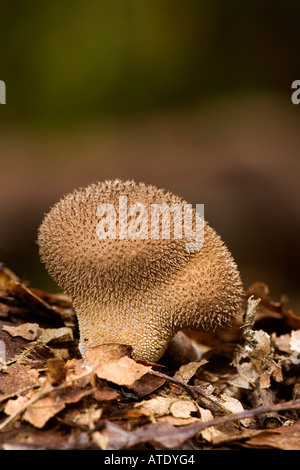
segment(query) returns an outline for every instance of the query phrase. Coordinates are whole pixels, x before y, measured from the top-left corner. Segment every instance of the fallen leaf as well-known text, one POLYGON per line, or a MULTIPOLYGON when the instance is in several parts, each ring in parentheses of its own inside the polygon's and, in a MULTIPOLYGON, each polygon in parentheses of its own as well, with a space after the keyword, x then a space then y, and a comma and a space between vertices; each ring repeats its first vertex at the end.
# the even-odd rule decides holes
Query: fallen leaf
POLYGON ((83 397, 87 395, 92 393, 92 389, 83 389, 71 387, 68 387, 62 390, 56 390, 50 393, 48 396, 37 401, 32 405, 30 405, 23 416, 23 419, 29 422, 33 425, 38 428, 42 428, 47 422, 51 418, 65 408, 66 404, 75 403, 79 401, 83 397))
POLYGON ((102 450, 107 450, 107 447, 109 443, 109 440, 107 436, 103 435, 103 433, 97 431, 92 434, 92 439, 95 444, 102 450))
POLYGON ((111 401, 117 399, 120 395, 118 391, 111 388, 104 382, 102 382, 98 387, 93 393, 94 397, 97 401, 111 401))
POLYGON ((291 342, 290 344, 291 337, 290 333, 286 334, 283 334, 279 336, 274 338, 274 340, 273 340, 276 347, 279 351, 285 352, 290 354, 292 353, 291 348, 291 342))
POLYGON ((159 417, 164 416, 170 414, 176 418, 189 418, 192 412, 197 412, 197 407, 191 400, 187 399, 177 399, 173 397, 156 397, 149 400, 145 400, 142 402, 135 405, 135 408, 139 409, 145 416, 154 417, 159 417))
POLYGON ((201 421, 200 419, 196 417, 180 418, 175 417, 172 415, 164 415, 166 416, 159 417, 158 416, 157 421, 163 423, 168 423, 174 426, 184 426, 198 422, 202 422, 201 421))
POLYGON ((12 337, 18 336, 30 341, 33 341, 37 336, 37 332, 40 326, 36 323, 25 323, 17 326, 11 326, 3 325, 2 330, 8 332, 12 337))
POLYGON ((16 394, 20 391, 37 383, 39 375, 38 371, 28 365, 17 364, 13 364, 6 368, 6 372, 0 375, 0 392, 5 395, 10 395, 14 393, 16 394))
POLYGON ((65 361, 59 358, 52 358, 47 360, 47 376, 49 381, 52 385, 56 384, 59 384, 65 380, 67 372, 65 361))
POLYGON ((66 411, 63 416, 62 421, 68 425, 85 427, 91 430, 95 429, 95 425, 101 417, 103 411, 102 408, 97 408, 96 409, 94 405, 89 408, 84 408, 83 412, 76 408, 72 408, 66 411))
POLYGON ((29 401, 29 398, 25 396, 19 396, 18 398, 14 399, 9 399, 6 404, 4 410, 5 413, 10 416, 14 414, 23 408, 25 404, 29 401))
POLYGON ((193 412, 197 412, 197 408, 196 405, 190 400, 183 399, 179 400, 175 400, 171 403, 170 408, 170 413, 176 418, 187 418, 191 417, 191 413, 193 412))
POLYGON ((166 415, 170 413, 170 408, 171 404, 174 400, 174 398, 164 397, 156 397, 151 399, 142 401, 141 403, 137 403, 134 407, 138 409, 146 416, 150 416, 157 417, 166 415))
POLYGON ((300 420, 294 424, 290 426, 285 426, 271 430, 266 430, 262 431, 257 435, 247 440, 245 446, 253 448, 270 448, 284 450, 300 450, 300 420))
POLYGON ((151 423, 139 427, 133 431, 126 431, 119 426, 106 420, 105 424, 105 428, 101 433, 103 437, 107 439, 107 450, 116 450, 127 449, 142 444, 149 444, 162 446, 163 448, 171 450, 178 450, 186 440, 194 436, 197 432, 193 424, 186 426, 174 426, 168 423, 151 423))
POLYGON ((72 329, 68 327, 63 327, 59 328, 49 328, 45 329, 43 328, 39 328, 37 338, 39 341, 45 344, 49 345, 68 342, 74 340, 73 333, 72 329))
MULTIPOLYGON (((201 435, 203 439, 204 439, 208 442, 212 443, 214 439, 222 437, 224 437, 224 433, 213 426, 210 427, 205 429, 201 431, 200 432, 201 435)), ((214 418, 210 410, 206 410, 201 407, 200 407, 199 411, 200 411, 202 422, 207 422, 214 418)))
POLYGON ((54 393, 46 397, 37 401, 34 405, 27 409, 24 415, 23 414, 23 419, 27 421, 37 428, 42 428, 46 424, 48 420, 63 409, 65 408, 65 402, 60 400, 55 404, 56 398, 54 393))
POLYGON ((181 381, 185 383, 188 383, 190 379, 194 376, 200 367, 209 362, 205 359, 200 359, 202 360, 192 362, 182 365, 176 373, 175 372, 174 378, 181 381))
POLYGON ((106 362, 108 362, 119 359, 124 356, 130 357, 132 352, 132 346, 115 343, 110 344, 105 344, 86 350, 85 355, 88 362, 92 364, 100 364, 106 362))
POLYGON ((300 353, 300 329, 296 331, 293 330, 291 333, 290 343, 290 347, 292 351, 295 351, 300 353))
POLYGON ((248 335, 247 342, 243 345, 239 346, 234 356, 233 364, 237 369, 238 375, 230 379, 229 383, 241 388, 250 389, 254 387, 257 382, 260 388, 269 388, 271 377, 276 368, 277 378, 278 374, 277 366, 272 358, 272 353, 270 337, 264 330, 254 330, 250 329, 247 334, 248 335))
POLYGON ((135 381, 131 388, 139 397, 143 397, 151 393, 156 390, 163 385, 166 381, 166 379, 161 377, 156 376, 149 373, 147 373, 144 375, 139 379, 135 381))
POLYGON ((96 370, 96 374, 99 378, 107 380, 116 384, 126 386, 130 388, 131 386, 151 369, 151 367, 140 364, 136 362, 132 359, 126 356, 124 356, 117 360, 109 362, 104 363, 99 365, 96 370))
POLYGON ((281 318, 285 322, 293 329, 300 329, 300 317, 291 310, 286 308, 287 300, 286 296, 282 296, 279 302, 274 302, 271 298, 268 286, 264 283, 260 282, 254 282, 248 289, 246 293, 246 297, 250 297, 252 294, 256 299, 259 298, 261 299, 259 310, 257 317, 261 316, 261 310, 265 311, 268 316, 268 311, 278 315, 276 318, 281 318))

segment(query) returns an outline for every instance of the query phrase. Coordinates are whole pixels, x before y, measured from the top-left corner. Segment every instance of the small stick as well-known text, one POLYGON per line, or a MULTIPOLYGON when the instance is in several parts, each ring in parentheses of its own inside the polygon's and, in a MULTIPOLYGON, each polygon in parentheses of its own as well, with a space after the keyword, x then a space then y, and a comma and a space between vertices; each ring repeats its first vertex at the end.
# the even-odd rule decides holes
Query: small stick
POLYGON ((208 409, 213 412, 217 412, 222 414, 222 415, 231 413, 227 409, 200 390, 183 382, 179 380, 157 371, 151 370, 147 373, 166 379, 166 380, 183 388, 191 397, 196 403, 198 405, 198 400, 200 403, 200 405, 208 409))
POLYGON ((192 431, 188 433, 186 439, 193 437, 197 433, 202 430, 208 427, 220 425, 258 415, 260 415, 272 412, 283 411, 295 409, 300 409, 300 400, 292 400, 290 401, 264 407, 262 406, 241 412, 229 415, 224 416, 220 416, 212 419, 206 422, 196 423, 189 425, 185 426, 185 431, 192 431))
POLYGON ((38 383, 33 384, 11 393, 6 395, 2 397, 0 397, 0 403, 7 400, 8 399, 13 397, 17 395, 19 395, 27 391, 37 387, 41 385, 37 382, 38 383))
MULTIPOLYGON (((265 389, 255 388, 250 395, 250 400, 251 404, 255 407, 262 406, 266 408, 270 405, 273 405, 273 394, 269 389, 265 389)), ((258 417, 259 425, 264 428, 271 429, 280 426, 282 422, 277 412, 270 412, 258 417)))

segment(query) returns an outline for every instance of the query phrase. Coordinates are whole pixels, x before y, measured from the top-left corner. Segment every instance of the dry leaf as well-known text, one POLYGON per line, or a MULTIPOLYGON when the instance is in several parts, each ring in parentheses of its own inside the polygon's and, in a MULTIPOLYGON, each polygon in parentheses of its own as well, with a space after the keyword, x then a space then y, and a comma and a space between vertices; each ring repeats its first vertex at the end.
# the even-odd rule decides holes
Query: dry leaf
POLYGON ((300 421, 290 426, 284 426, 273 430, 269 430, 261 431, 257 436, 253 437, 246 441, 246 447, 257 448, 268 448, 284 450, 300 450, 300 421))
POLYGON ((290 345, 291 350, 300 353, 300 328, 299 330, 291 332, 290 345))
POLYGON ((92 389, 85 389, 70 387, 64 389, 51 392, 48 396, 39 400, 29 407, 24 414, 23 419, 29 422, 33 425, 38 428, 42 428, 47 422, 50 418, 54 416, 58 413, 65 408, 66 404, 78 402, 83 397, 87 395, 92 393, 92 389))
POLYGON ((7 368, 5 373, 0 374, 0 391, 3 395, 16 394, 21 390, 25 389, 37 383, 39 374, 37 370, 27 365, 16 364, 12 364, 7 368))
POLYGON ((8 332, 12 337, 18 336, 30 341, 33 341, 37 336, 37 332, 40 326, 36 323, 25 323, 17 326, 13 326, 3 325, 2 330, 8 332))
POLYGON ((100 432, 94 432, 92 435, 92 439, 95 444, 102 450, 107 450, 107 447, 109 443, 109 438, 102 433, 100 432))
MULTIPOLYGON (((224 433, 219 430, 215 427, 212 426, 203 430, 199 433, 203 439, 204 439, 208 442, 213 442, 213 440, 217 438, 224 437, 224 433)), ((200 407, 200 410, 201 418, 203 422, 207 422, 214 418, 211 412, 200 407)))
POLYGON ((147 373, 144 375, 133 384, 131 388, 139 397, 143 397, 151 393, 156 390, 163 385, 166 381, 166 379, 162 377, 155 376, 150 373, 147 373))
POLYGON ((105 344, 97 346, 93 348, 88 349, 85 353, 86 358, 89 363, 94 364, 100 364, 106 362, 108 362, 119 359, 124 356, 130 357, 132 352, 132 347, 128 345, 119 344, 115 343, 105 344))
POLYGON ((29 398, 25 396, 20 396, 17 398, 8 400, 8 401, 5 406, 4 411, 9 416, 14 414, 23 408, 25 404, 29 401, 29 398))
POLYGON ((140 364, 136 362, 132 359, 126 356, 114 361, 104 363, 99 365, 96 370, 96 374, 99 378, 104 379, 117 384, 126 386, 130 388, 131 386, 151 369, 151 367, 140 364))
POLYGON ((47 376, 50 383, 50 384, 54 385, 55 384, 59 384, 65 380, 67 372, 66 366, 64 360, 59 358, 52 358, 47 360, 47 376))
POLYGON ((176 418, 187 418, 191 417, 191 413, 193 412, 197 412, 197 408, 195 404, 190 400, 186 400, 182 399, 180 400, 175 400, 171 403, 170 408, 170 413, 176 418))
POLYGON ((56 414, 60 412, 65 407, 65 403, 61 400, 57 400, 54 393, 47 397, 37 401, 35 404, 28 408, 22 418, 27 421, 37 428, 42 428, 46 424, 48 420, 56 414))
POLYGON ((200 359, 202 360, 192 362, 182 365, 176 373, 175 372, 174 378, 181 381, 185 383, 188 383, 190 379, 194 376, 200 367, 209 362, 205 359, 200 359))
POLYGON ((146 443, 154 445, 159 445, 166 449, 175 450, 180 449, 183 443, 188 439, 195 435, 197 431, 195 429, 193 424, 188 426, 174 426, 168 423, 152 423, 141 426, 133 431, 126 431, 116 424, 106 421, 105 428, 100 434, 107 439, 107 450, 115 450, 126 449, 146 443))
POLYGON ((274 371, 277 367, 273 360, 272 361, 270 336, 262 330, 250 330, 248 333, 248 340, 244 346, 240 346, 235 355, 233 363, 236 367, 238 372, 238 375, 229 380, 229 383, 241 388, 252 389, 258 381, 260 388, 268 388, 270 385, 270 379, 274 371))
POLYGON ((260 282, 254 282, 248 289, 246 293, 246 297, 250 297, 253 294, 254 298, 259 298, 261 299, 259 311, 257 317, 261 316, 263 311, 267 317, 269 312, 276 314, 276 318, 281 318, 289 326, 294 329, 300 329, 300 317, 291 310, 286 308, 287 298, 284 296, 281 297, 280 302, 276 302, 272 300, 270 294, 268 286, 264 283, 260 282))
POLYGON ((145 416, 155 417, 159 417, 164 416, 170 414, 176 418, 189 418, 192 412, 197 412, 197 408, 194 403, 190 400, 186 399, 177 399, 173 397, 156 397, 149 400, 145 400, 142 402, 135 405, 135 408, 139 409, 145 416))
POLYGON ((141 403, 136 403, 135 408, 139 409, 145 416, 156 417, 167 415, 170 413, 170 406, 171 404, 174 400, 174 398, 162 397, 159 396, 154 398, 147 400, 142 401, 141 403))
POLYGON ((120 395, 118 391, 111 388, 104 382, 102 382, 98 387, 93 393, 94 397, 97 401, 109 401, 116 400, 119 396, 120 395))
POLYGON ((196 423, 201 421, 200 419, 196 417, 180 418, 175 417, 172 415, 164 415, 166 416, 159 417, 158 416, 157 421, 163 423, 168 423, 174 426, 185 426, 187 425, 196 423))
POLYGON ((291 339, 291 335, 289 334, 284 334, 274 338, 274 343, 277 349, 283 352, 289 353, 290 354, 292 353, 291 349, 291 345, 290 341, 291 339))
POLYGON ((62 327, 60 328, 54 328, 56 329, 50 328, 45 329, 43 328, 39 328, 38 333, 37 339, 41 342, 48 345, 67 342, 72 341, 74 340, 73 333, 72 329, 68 327, 62 327))
POLYGON ((101 417, 103 410, 100 408, 96 408, 94 405, 89 408, 85 408, 83 412, 75 408, 70 409, 64 413, 62 420, 67 424, 75 426, 79 425, 79 426, 88 428, 92 431, 95 427, 95 423, 97 423, 101 417))

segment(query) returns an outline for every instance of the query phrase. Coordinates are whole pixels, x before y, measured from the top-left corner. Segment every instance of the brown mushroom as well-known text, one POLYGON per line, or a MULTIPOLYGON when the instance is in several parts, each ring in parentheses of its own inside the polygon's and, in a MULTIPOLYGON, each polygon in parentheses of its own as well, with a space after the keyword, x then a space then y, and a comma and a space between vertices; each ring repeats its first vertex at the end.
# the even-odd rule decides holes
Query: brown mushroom
POLYGON ((128 207, 136 204, 135 208, 144 207, 148 209, 154 204, 159 204, 163 212, 173 205, 183 207, 186 203, 181 198, 154 186, 128 181, 114 180, 90 185, 65 196, 46 215, 39 229, 38 240, 41 258, 51 275, 70 298, 77 314, 80 332, 80 349, 83 356, 86 350, 102 344, 113 343, 132 345, 134 358, 156 361, 163 355, 171 338, 181 329, 196 329, 204 331, 213 331, 232 324, 240 314, 243 295, 242 285, 237 267, 230 253, 216 232, 205 221, 204 226, 204 243, 201 249, 192 251, 187 248, 187 237, 179 237, 175 230, 175 216, 171 217, 170 237, 165 239, 161 236, 163 225, 163 217, 156 219, 158 231, 154 239, 144 233, 149 214, 141 211, 138 216, 125 219, 119 206, 120 198, 126 196, 128 207), (99 234, 99 225, 103 228, 108 219, 108 212, 99 211, 99 204, 103 208, 115 207, 113 230, 101 238, 99 234), (140 234, 133 238, 128 236, 128 229, 140 224, 140 234))

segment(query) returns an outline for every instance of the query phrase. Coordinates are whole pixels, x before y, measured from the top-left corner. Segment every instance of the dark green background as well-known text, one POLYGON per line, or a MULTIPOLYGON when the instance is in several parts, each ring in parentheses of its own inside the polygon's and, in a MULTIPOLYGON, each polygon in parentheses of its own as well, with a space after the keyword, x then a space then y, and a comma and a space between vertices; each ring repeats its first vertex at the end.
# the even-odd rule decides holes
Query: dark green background
POLYGON ((246 287, 258 279, 268 283, 274 297, 287 293, 296 308, 300 308, 299 275, 300 190, 298 181, 300 154, 300 108, 291 103, 291 83, 300 77, 299 63, 300 47, 300 1, 251 1, 182 0, 38 1, 17 2, 0 0, 0 79, 5 81, 7 89, 7 104, 0 107, 0 259, 37 287, 52 290, 58 289, 40 264, 35 240, 37 228, 48 208, 63 194, 89 182, 118 177, 135 179, 170 189, 194 204, 204 202, 206 217, 223 237, 239 264, 246 287))

